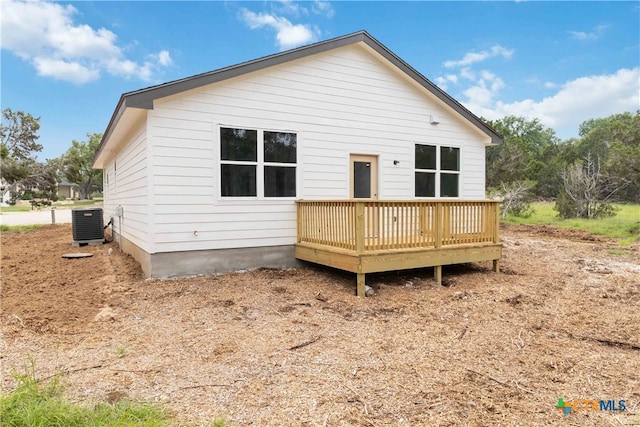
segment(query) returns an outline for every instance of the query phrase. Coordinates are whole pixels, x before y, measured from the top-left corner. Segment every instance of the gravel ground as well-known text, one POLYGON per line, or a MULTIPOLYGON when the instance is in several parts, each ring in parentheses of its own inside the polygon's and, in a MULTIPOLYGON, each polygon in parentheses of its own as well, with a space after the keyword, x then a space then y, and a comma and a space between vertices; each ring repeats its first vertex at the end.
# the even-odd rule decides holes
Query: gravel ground
POLYGON ((7 391, 16 386, 11 374, 19 371, 33 357, 40 379, 60 374, 71 398, 82 402, 129 399, 162 402, 182 425, 207 425, 220 416, 231 426, 547 426, 568 425, 611 426, 640 424, 640 269, 638 245, 621 250, 614 241, 550 227, 512 227, 502 230, 504 253, 501 274, 492 273, 489 264, 470 264, 444 268, 444 286, 435 285, 430 269, 367 275, 376 294, 363 300, 354 296, 355 275, 311 265, 290 270, 267 270, 170 280, 144 280, 136 261, 120 252, 114 244, 71 248, 71 225, 54 225, 23 233, 2 232, 1 385, 7 391), (566 416, 554 407, 558 399, 626 400, 626 412, 574 411, 566 416), (69 260, 60 257, 67 252, 88 252, 93 257, 69 260))

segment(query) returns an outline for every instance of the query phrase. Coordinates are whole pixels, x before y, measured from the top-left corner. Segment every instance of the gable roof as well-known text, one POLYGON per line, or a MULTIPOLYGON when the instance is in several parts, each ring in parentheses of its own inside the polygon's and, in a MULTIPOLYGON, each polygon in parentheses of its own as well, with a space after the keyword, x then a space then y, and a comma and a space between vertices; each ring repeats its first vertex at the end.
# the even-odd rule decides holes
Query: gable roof
POLYGON ((365 31, 360 31, 354 33, 260 58, 212 71, 122 94, 104 134, 94 160, 99 156, 116 126, 127 108, 152 109, 154 100, 256 71, 356 43, 362 42, 379 54, 474 125, 490 137, 493 144, 501 144, 503 139, 496 131, 487 125, 478 117, 379 42, 365 31))

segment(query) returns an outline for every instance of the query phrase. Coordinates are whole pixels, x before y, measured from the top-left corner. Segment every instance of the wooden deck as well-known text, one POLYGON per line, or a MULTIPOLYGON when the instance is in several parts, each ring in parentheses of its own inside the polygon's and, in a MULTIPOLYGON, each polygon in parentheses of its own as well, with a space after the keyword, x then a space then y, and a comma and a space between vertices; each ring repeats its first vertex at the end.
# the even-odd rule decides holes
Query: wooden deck
POLYGON ((441 284, 443 265, 492 260, 494 270, 499 272, 499 263, 502 253, 502 246, 499 239, 499 202, 486 200, 478 201, 451 201, 447 200, 419 201, 357 200, 297 201, 297 242, 295 248, 296 258, 356 273, 357 277, 357 296, 365 296, 365 273, 428 267, 435 267, 435 280, 441 284))

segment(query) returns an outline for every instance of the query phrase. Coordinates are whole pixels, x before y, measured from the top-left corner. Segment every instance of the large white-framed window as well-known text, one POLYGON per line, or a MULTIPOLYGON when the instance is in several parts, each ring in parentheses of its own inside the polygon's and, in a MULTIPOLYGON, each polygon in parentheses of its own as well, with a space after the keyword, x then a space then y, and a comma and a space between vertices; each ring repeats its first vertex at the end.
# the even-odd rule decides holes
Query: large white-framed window
POLYGON ((297 140, 297 134, 292 132, 284 132, 268 130, 226 127, 220 126, 220 193, 223 198, 236 198, 240 197, 257 198, 296 198, 297 140))
POLYGON ((415 144, 415 197, 459 197, 460 167, 460 148, 454 147, 441 146, 421 144, 415 144))

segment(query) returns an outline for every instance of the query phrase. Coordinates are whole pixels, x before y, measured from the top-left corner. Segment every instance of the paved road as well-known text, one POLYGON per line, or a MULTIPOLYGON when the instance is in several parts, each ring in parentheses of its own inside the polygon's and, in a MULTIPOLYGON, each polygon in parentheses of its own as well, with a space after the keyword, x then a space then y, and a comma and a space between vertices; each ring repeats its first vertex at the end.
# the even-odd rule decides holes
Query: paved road
MULTIPOLYGON (((38 211, 18 212, 5 212, 0 215, 0 225, 6 225, 10 226, 19 225, 46 224, 52 224, 52 216, 51 209, 43 209, 38 211)), ((55 223, 71 223, 71 209, 54 209, 55 213, 55 223)))

